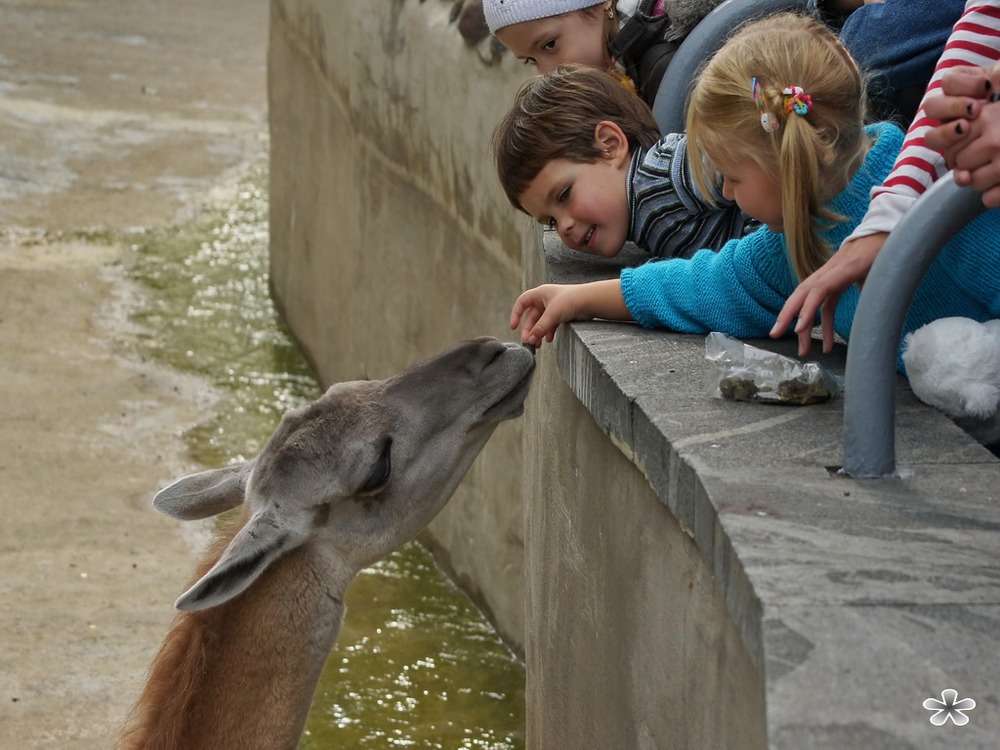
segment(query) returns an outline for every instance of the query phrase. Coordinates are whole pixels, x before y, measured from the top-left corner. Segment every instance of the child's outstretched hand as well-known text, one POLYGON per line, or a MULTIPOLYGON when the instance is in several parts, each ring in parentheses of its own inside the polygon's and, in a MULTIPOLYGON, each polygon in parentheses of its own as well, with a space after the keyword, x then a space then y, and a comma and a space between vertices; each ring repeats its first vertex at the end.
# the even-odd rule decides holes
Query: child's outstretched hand
POLYGON ((547 284, 529 290, 521 294, 516 301, 511 312, 509 325, 512 330, 521 327, 521 341, 539 347, 543 341, 552 342, 556 329, 560 323, 574 319, 572 287, 561 285, 547 284))
POLYGON ((546 284, 529 290, 521 294, 512 308, 509 325, 513 331, 520 326, 522 342, 538 347, 544 340, 551 343, 559 324, 573 320, 589 320, 597 317, 614 320, 630 320, 631 318, 622 296, 619 279, 610 279, 590 283, 566 285, 546 284))

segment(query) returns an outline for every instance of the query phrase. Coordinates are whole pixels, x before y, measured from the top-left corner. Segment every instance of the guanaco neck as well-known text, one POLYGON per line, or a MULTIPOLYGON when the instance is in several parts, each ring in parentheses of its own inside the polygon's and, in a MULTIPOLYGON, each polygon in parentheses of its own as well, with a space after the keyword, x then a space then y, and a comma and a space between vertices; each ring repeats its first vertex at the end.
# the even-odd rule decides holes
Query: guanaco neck
MULTIPOLYGON (((310 544, 291 552, 273 565, 246 592, 226 604, 201 612, 184 612, 177 614, 149 671, 145 686, 130 714, 117 746, 123 750, 194 750, 252 747, 293 750, 297 747, 323 665, 337 637, 344 612, 343 593, 354 574, 340 573, 331 577, 345 579, 331 585, 329 564, 310 544)), ((228 535, 207 552, 191 582, 201 577, 218 559, 232 535, 228 535)))

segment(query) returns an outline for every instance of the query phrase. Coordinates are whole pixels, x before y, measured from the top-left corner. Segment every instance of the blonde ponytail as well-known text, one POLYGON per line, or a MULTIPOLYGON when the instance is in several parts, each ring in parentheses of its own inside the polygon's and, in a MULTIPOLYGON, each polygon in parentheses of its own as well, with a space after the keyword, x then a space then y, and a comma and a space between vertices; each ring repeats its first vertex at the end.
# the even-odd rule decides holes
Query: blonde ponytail
POLYGON ((741 163, 750 160, 777 180, 781 187, 783 228, 792 265, 800 281, 820 267, 829 257, 830 250, 819 231, 842 218, 825 208, 829 200, 846 187, 869 145, 863 131, 865 84, 860 68, 828 28, 808 17, 787 12, 754 22, 739 29, 701 71, 690 96, 687 114, 688 147, 695 180, 704 194, 716 177, 710 162, 741 163))

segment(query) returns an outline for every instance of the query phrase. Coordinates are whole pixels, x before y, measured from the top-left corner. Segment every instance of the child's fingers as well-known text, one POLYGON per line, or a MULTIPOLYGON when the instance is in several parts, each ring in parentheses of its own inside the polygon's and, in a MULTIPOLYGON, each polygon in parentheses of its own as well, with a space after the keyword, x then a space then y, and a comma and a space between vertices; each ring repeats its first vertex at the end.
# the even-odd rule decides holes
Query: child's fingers
POLYGON ((953 172, 954 183, 962 188, 970 185, 972 180, 972 175, 968 170, 956 169, 953 172))
POLYGON ((984 203, 986 202, 985 198, 987 193, 1000 186, 1000 163, 994 161, 990 161, 977 168, 970 170, 971 178, 969 183, 973 189, 980 191, 984 193, 984 203))
POLYGON ((509 321, 510 330, 515 330, 522 322, 522 318, 527 318, 526 314, 536 306, 536 289, 532 289, 524 292, 517 298, 512 308, 509 321))
POLYGON ((995 101, 1000 100, 1000 60, 992 66, 988 75, 988 80, 990 84, 990 90, 987 97, 990 101, 995 101))
POLYGON ((811 329, 808 328, 802 331, 797 331, 798 341, 799 339, 798 356, 803 357, 807 356, 810 350, 812 340, 811 337, 811 329))
POLYGON ((534 307, 530 307, 525 312, 522 322, 522 331, 529 334, 535 326, 542 315, 542 311, 538 308, 534 307))
POLYGON ((982 106, 980 101, 967 96, 936 96, 928 99, 924 104, 925 114, 929 117, 944 123, 962 118, 969 119, 976 119, 982 106))
POLYGON ((1000 185, 992 188, 983 193, 983 203, 986 207, 991 209, 1000 208, 1000 185))
POLYGON ((834 346, 835 318, 835 312, 840 298, 840 294, 831 294, 823 303, 821 311, 821 322, 823 342, 823 352, 828 353, 832 351, 834 346))
POLYGON ((521 317, 524 311, 523 296, 523 293, 515 302, 511 310, 509 318, 509 326, 511 330, 515 330, 520 323, 521 317))
POLYGON ((529 330, 529 337, 537 339, 539 342, 543 339, 549 342, 552 341, 556 330, 562 321, 560 316, 552 307, 548 307, 541 314, 529 330))
POLYGON ((956 154, 969 142, 971 130, 970 124, 967 120, 959 119, 938 126, 930 129, 925 133, 925 142, 928 147, 941 153, 949 167, 954 167, 956 154))
POLYGON ((995 90, 987 71, 979 66, 959 66, 948 71, 942 78, 942 92, 948 96, 961 96, 979 99, 985 99, 995 90))
POLYGON ((951 167, 972 172, 974 176, 972 185, 978 189, 984 189, 993 185, 983 183, 989 179, 995 170, 993 166, 1000 152, 1000 133, 984 132, 973 127, 969 134, 968 142, 963 141, 953 145, 944 152, 946 163, 951 167))
POLYGON ((769 334, 773 338, 778 338, 786 334, 796 316, 801 316, 803 310, 809 306, 809 299, 814 292, 811 283, 803 282, 793 292, 786 301, 778 315, 776 321, 769 334))
POLYGON ((554 331, 549 328, 546 324, 543 316, 534 326, 527 330, 527 336, 526 340, 536 346, 540 346, 541 342, 545 340, 551 343, 554 331))

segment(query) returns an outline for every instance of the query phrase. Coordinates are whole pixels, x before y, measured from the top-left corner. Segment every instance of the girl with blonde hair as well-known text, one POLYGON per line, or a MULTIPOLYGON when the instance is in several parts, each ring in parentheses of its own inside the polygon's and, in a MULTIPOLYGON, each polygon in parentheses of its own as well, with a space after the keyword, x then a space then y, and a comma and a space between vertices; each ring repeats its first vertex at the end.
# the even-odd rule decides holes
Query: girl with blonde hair
POLYGON ((741 162, 750 162, 779 187, 783 231, 794 270, 800 279, 811 274, 829 257, 830 248, 820 229, 842 219, 826 205, 846 186, 862 162, 869 146, 869 136, 861 126, 864 119, 864 78, 859 66, 829 30, 804 16, 781 14, 753 24, 722 49, 702 73, 688 103, 687 124, 689 151, 695 181, 702 189, 717 179, 716 170, 741 162))
MULTIPOLYGON (((702 334, 717 330, 738 337, 767 337, 782 306, 801 279, 820 266, 860 222, 868 206, 870 191, 887 176, 902 145, 903 132, 889 122, 864 126, 864 76, 832 32, 808 17, 782 13, 747 25, 734 34, 699 74, 690 98, 687 120, 689 152, 696 180, 707 186, 721 174, 723 195, 766 226, 742 238, 731 240, 717 252, 701 250, 688 259, 656 261, 623 271, 619 278, 576 285, 544 285, 524 292, 512 306, 510 328, 521 326, 523 340, 536 346, 552 338, 560 322, 591 319, 633 320, 647 327, 702 334)), ((917 291, 904 326, 904 334, 940 317, 959 316, 983 321, 1000 315, 1000 276, 982 273, 1000 262, 1000 213, 988 212, 969 224, 942 252, 917 291)), ((834 320, 835 331, 848 340, 858 297, 857 289, 844 294, 834 320)))

